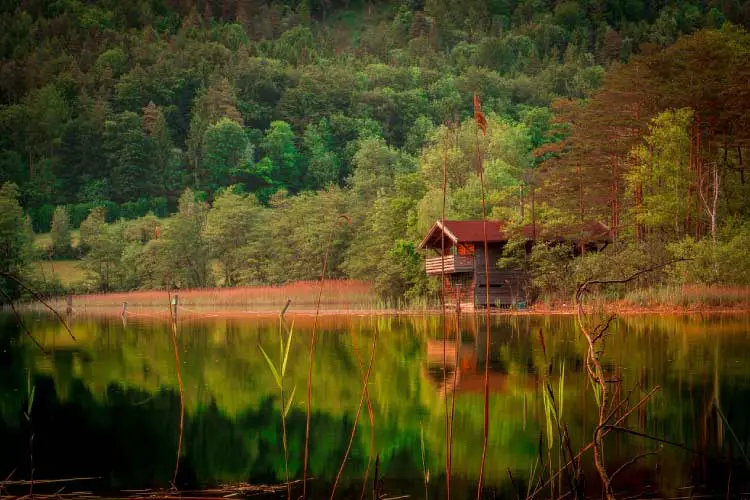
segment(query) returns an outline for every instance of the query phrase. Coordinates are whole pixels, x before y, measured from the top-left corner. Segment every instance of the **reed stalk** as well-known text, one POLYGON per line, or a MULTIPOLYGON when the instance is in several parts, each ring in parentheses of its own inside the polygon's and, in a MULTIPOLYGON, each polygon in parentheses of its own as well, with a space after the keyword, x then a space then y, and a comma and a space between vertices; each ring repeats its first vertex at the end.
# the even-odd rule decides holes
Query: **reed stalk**
MULTIPOLYGON (((313 329, 310 342, 306 402, 306 422, 304 452, 303 469, 303 500, 307 499, 307 475, 309 455, 310 422, 311 414, 311 394, 314 351, 322 297, 331 245, 335 230, 335 226, 330 232, 326 246, 322 266, 319 291, 316 305, 313 329)), ((342 214, 336 219, 342 219, 351 225, 351 219, 348 215, 342 214)))
POLYGON ((177 337, 178 336, 176 312, 172 306, 172 297, 170 287, 169 277, 167 277, 167 287, 168 303, 170 314, 170 321, 173 347, 174 351, 175 359, 176 372, 178 384, 180 400, 180 410, 179 431, 175 467, 172 482, 172 487, 176 489, 176 481, 179 469, 179 460, 180 460, 184 429, 184 388, 181 373, 181 364, 177 337))
POLYGON ((35 434, 33 430, 32 413, 33 405, 35 397, 35 387, 32 383, 32 378, 31 371, 29 368, 27 376, 27 403, 26 408, 24 411, 24 416, 29 427, 29 470, 30 474, 29 485, 29 496, 33 499, 33 491, 35 476, 35 469, 33 449, 33 445, 35 434))
POLYGON ((479 500, 481 496, 488 442, 489 430, 489 363, 490 341, 490 307, 489 258, 487 232, 487 228, 486 205, 483 170, 483 161, 479 139, 479 126, 475 127, 476 155, 477 167, 480 179, 481 203, 482 210, 483 232, 485 277, 485 349, 484 397, 484 416, 483 443, 476 498, 479 500))
POLYGON ((451 440, 452 428, 449 411, 447 376, 447 361, 446 357, 448 330, 446 315, 445 276, 445 218, 447 195, 447 157, 448 147, 447 143, 448 133, 449 129, 446 129, 446 135, 443 142, 442 173, 442 197, 441 220, 442 229, 441 232, 441 315, 443 335, 443 361, 442 372, 443 378, 445 413, 446 439, 446 460, 445 467, 447 500, 450 500, 451 494, 451 452, 452 442, 451 440))
POLYGON ((425 500, 429 500, 428 488, 429 478, 429 473, 426 466, 425 450, 424 437, 424 431, 423 424, 424 423, 420 422, 420 436, 421 454, 423 474, 424 485, 425 493, 425 500))
MULTIPOLYGON (((375 448, 375 423, 374 414, 369 393, 369 389, 367 389, 365 396, 369 419, 370 421, 370 451, 368 454, 368 460, 364 475, 362 488, 360 496, 360 500, 364 500, 367 489, 369 474, 372 463, 372 453, 375 448)), ((365 369, 361 357, 355 335, 352 335, 352 343, 356 358, 358 363, 360 375, 363 381, 363 385, 367 385, 364 383, 365 377, 365 369)))
POLYGON ((292 390, 287 401, 285 394, 284 382, 288 363, 288 359, 293 336, 293 325, 288 330, 286 341, 282 333, 286 326, 284 321, 282 312, 279 319, 279 338, 280 342, 279 355, 279 368, 276 367, 262 346, 258 346, 277 385, 280 392, 281 406, 280 410, 282 430, 282 443, 284 456, 285 472, 285 480, 287 491, 287 499, 291 500, 291 484, 289 476, 288 457, 288 446, 286 424, 286 419, 293 402, 294 395, 296 391, 296 385, 292 390))
POLYGON ((378 328, 376 323, 373 338, 370 359, 363 383, 362 390, 352 429, 347 448, 336 477, 330 495, 330 499, 333 500, 338 483, 342 474, 351 450, 356 432, 359 419, 367 390, 367 386, 374 361, 378 336, 378 328))

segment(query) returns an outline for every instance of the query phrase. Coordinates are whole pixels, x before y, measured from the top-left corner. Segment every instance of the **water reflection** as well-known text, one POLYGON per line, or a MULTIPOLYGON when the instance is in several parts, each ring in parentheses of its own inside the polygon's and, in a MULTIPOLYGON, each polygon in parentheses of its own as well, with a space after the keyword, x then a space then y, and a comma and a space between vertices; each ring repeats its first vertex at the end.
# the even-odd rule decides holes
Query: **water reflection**
MULTIPOLYGON (((33 423, 36 477, 101 476, 91 488, 103 491, 169 486, 176 449, 179 401, 168 323, 135 317, 124 325, 120 318, 76 318, 73 325, 77 344, 50 318, 43 316, 26 318, 34 335, 50 353, 44 355, 18 331, 11 317, 0 318, 3 333, 0 373, 0 440, 7 444, 0 453, 0 476, 16 469, 16 478, 28 477, 28 425, 21 414, 27 399, 28 370, 36 388, 33 423)), ((369 456, 380 455, 379 473, 389 494, 424 496, 422 450, 430 476, 429 490, 436 499, 444 494, 445 434, 445 395, 456 394, 453 464, 455 498, 472 497, 482 446, 485 330, 480 317, 449 318, 445 342, 440 317, 324 317, 315 356, 310 474, 314 494, 323 497, 344 453, 362 388, 357 356, 366 361, 375 328, 380 334, 369 390, 375 423, 375 443, 371 449, 369 418, 362 417, 339 497, 358 496, 369 456)), ((750 317, 662 317, 650 316, 619 319, 606 343, 605 366, 620 378, 623 394, 639 383, 644 391, 659 385, 657 396, 622 425, 698 450, 693 452, 622 434, 607 439, 606 453, 613 470, 641 452, 658 451, 658 455, 636 463, 616 479, 615 489, 678 496, 692 483, 705 490, 725 492, 729 462, 740 464, 732 480, 738 489, 744 480, 741 449, 749 450, 750 411, 750 317)), ((274 318, 234 319, 184 317, 180 323, 180 348, 187 409, 184 446, 178 482, 181 487, 205 487, 227 482, 277 483, 284 479, 278 392, 257 346, 278 353, 280 324, 274 318)), ((583 345, 569 316, 493 318, 490 351, 491 428, 486 475, 489 495, 515 495, 514 489, 528 490, 525 483, 538 458, 540 433, 546 431, 540 384, 551 361, 556 384, 564 364, 566 381, 560 397, 573 448, 579 449, 591 440, 597 408, 583 369, 583 345), (546 340, 546 357, 538 337, 541 330, 546 340), (510 484, 509 469, 517 483, 510 484)), ((288 370, 289 384, 299 387, 287 424, 291 477, 301 477, 305 419, 304 390, 312 318, 296 317, 288 370)), ((594 476, 587 486, 598 496, 594 476)))

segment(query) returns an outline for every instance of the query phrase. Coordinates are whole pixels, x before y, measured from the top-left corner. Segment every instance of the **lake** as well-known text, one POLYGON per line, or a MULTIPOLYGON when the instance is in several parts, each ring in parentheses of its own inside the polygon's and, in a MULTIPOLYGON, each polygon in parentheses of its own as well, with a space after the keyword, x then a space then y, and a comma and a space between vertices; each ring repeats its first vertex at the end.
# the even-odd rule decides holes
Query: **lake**
MULTIPOLYGON (((480 316, 435 316, 324 316, 320 318, 313 368, 309 469, 311 498, 327 498, 344 456, 358 412, 358 428, 337 489, 337 498, 359 498, 365 476, 368 499, 377 467, 380 491, 389 497, 445 498, 446 416, 455 395, 452 447, 452 498, 474 498, 482 451, 484 414, 485 324, 480 316), (375 354, 366 397, 361 393, 376 332, 375 354)), ((31 450, 35 479, 98 478, 45 486, 107 494, 132 489, 169 488, 174 471, 179 431, 180 402, 171 329, 164 319, 133 315, 124 323, 118 315, 72 317, 76 343, 52 316, 37 314, 23 317, 44 352, 20 330, 13 315, 0 315, 0 443, 0 477, 18 481, 30 478, 31 450), (24 416, 33 389, 30 422, 24 416)), ((658 386, 655 394, 618 424, 643 435, 614 431, 604 438, 605 459, 610 473, 633 461, 613 478, 613 488, 621 494, 674 497, 708 494, 724 497, 728 486, 734 494, 750 491, 746 452, 750 446, 750 315, 641 316, 617 318, 605 341, 601 359, 612 379, 611 393, 634 404, 658 386)), ((259 346, 278 367, 281 333, 286 331, 277 318, 248 317, 222 318, 204 314, 185 315, 178 322, 178 340, 185 408, 183 440, 176 487, 186 491, 233 483, 277 484, 285 482, 280 390, 259 346)), ((591 441, 597 422, 596 394, 584 370, 585 345, 572 316, 499 316, 491 318, 489 359, 490 431, 484 482, 486 498, 516 498, 536 489, 547 459, 558 469, 562 452, 557 431, 549 438, 543 391, 548 383, 575 453, 591 441)), ((284 382, 286 397, 296 387, 286 421, 289 477, 301 480, 305 434, 306 381, 313 317, 289 316, 287 320, 293 332, 284 382)), ((581 462, 587 494, 600 497, 601 492, 590 451, 581 462)), ((9 485, 10 492, 26 492, 28 485, 9 485)), ((562 474, 552 486, 568 491, 562 474)), ((537 496, 550 496, 550 487, 542 483, 537 496)))

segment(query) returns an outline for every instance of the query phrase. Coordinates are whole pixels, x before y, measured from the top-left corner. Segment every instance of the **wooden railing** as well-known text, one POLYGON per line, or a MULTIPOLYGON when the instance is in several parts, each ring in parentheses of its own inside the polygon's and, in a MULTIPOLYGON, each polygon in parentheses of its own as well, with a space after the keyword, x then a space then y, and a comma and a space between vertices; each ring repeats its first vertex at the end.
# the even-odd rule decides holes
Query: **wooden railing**
POLYGON ((447 255, 443 257, 440 256, 426 259, 426 271, 428 275, 439 275, 443 272, 446 274, 461 272, 472 272, 474 265, 474 257, 470 255, 447 255))

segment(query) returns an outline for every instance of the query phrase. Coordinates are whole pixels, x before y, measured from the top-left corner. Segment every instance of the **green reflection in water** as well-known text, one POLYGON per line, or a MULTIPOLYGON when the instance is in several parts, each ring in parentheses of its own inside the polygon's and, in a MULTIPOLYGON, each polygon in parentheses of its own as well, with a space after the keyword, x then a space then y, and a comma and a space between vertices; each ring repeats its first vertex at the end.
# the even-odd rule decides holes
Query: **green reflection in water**
MULTIPOLYGON (((34 335, 50 352, 44 355, 15 329, 12 318, 2 317, 4 358, 0 374, 2 424, 0 434, 11 446, 0 456, 0 465, 23 472, 27 453, 24 423, 19 417, 24 401, 27 368, 33 372, 38 387, 35 414, 37 477, 104 475, 103 489, 168 486, 174 461, 179 405, 170 332, 166 322, 131 319, 125 326, 118 318, 75 318, 73 326, 77 344, 50 317, 27 317, 34 335)), ((445 395, 441 317, 324 317, 315 353, 310 474, 320 492, 335 475, 345 449, 360 396, 361 382, 357 354, 366 362, 375 327, 381 331, 369 389, 375 420, 375 450, 370 450, 370 423, 365 410, 345 473, 343 494, 359 489, 369 456, 380 455, 380 471, 389 492, 422 495, 421 427, 432 491, 440 496, 445 460, 445 395)), ((718 403, 747 450, 750 395, 750 317, 643 316, 618 319, 606 344, 605 362, 611 373, 621 379, 623 395, 639 382, 643 388, 662 387, 656 397, 626 421, 631 428, 690 446, 713 456, 739 455, 735 445, 711 406, 718 403)), ((282 482, 284 475, 278 390, 257 346, 278 353, 278 321, 274 319, 183 319, 178 326, 187 412, 180 484, 201 487, 228 482, 282 482)), ((547 369, 538 334, 543 331, 554 379, 565 364, 564 416, 575 450, 590 441, 596 417, 593 395, 582 370, 584 346, 575 329, 573 318, 564 316, 534 317, 495 317, 492 322, 490 439, 486 475, 489 487, 509 491, 508 468, 522 484, 536 460, 544 418, 539 378, 547 369)), ((457 499, 470 494, 480 463, 483 423, 484 328, 479 319, 468 316, 461 318, 458 356, 450 338, 446 355, 449 383, 457 376, 453 462, 457 499)), ((290 477, 301 478, 305 417, 304 400, 311 319, 297 317, 288 370, 288 384, 299 388, 288 422, 290 477)), ((662 492, 675 492, 700 476, 694 455, 666 446, 657 458, 644 460, 619 479, 619 488, 637 488, 656 483, 662 492)), ((607 438, 606 455, 614 468, 638 453, 660 448, 654 443, 621 435, 607 438)), ((457 329, 454 318, 449 319, 451 336, 457 329)))

